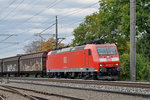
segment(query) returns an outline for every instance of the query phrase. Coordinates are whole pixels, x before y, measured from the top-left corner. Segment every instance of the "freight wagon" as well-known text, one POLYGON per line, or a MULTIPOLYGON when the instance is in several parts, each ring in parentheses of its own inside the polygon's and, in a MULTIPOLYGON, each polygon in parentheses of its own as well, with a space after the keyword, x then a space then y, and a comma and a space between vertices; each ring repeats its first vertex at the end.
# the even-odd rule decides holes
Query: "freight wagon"
POLYGON ((2 76, 2 59, 0 59, 0 76, 2 76))
POLYGON ((21 76, 24 75, 28 76, 31 75, 35 75, 37 78, 37 74, 38 75, 42 76, 45 75, 46 71, 46 59, 48 51, 41 51, 43 52, 34 53, 23 55, 22 54, 19 61, 20 63, 20 69, 19 73, 21 76))
POLYGON ((9 76, 13 74, 13 75, 18 76, 19 70, 19 57, 21 56, 13 56, 15 57, 4 58, 2 61, 2 65, 1 69, 3 70, 3 75, 8 75, 9 76))
POLYGON ((46 59, 48 51, 40 51, 42 52, 28 54, 20 55, 12 57, 6 58, 0 60, 0 75, 2 76, 6 76, 6 74, 9 78, 10 75, 19 76, 23 76, 23 75, 27 76, 31 75, 35 75, 36 78, 38 76, 36 75, 44 76, 46 73, 46 59))

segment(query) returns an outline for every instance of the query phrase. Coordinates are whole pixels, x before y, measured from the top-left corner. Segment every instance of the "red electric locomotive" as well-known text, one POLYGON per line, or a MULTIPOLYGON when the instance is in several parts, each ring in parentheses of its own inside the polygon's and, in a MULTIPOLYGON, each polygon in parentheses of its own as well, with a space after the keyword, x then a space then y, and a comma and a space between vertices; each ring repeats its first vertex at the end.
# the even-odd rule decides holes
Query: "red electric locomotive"
POLYGON ((74 47, 71 47, 58 50, 52 51, 49 52, 47 57, 46 66, 47 72, 50 78, 51 77, 56 77, 73 78, 77 77, 88 78, 101 79, 116 78, 121 71, 122 70, 120 67, 120 61, 117 49, 115 44, 103 44, 99 45, 95 44, 88 44, 86 45, 74 47))

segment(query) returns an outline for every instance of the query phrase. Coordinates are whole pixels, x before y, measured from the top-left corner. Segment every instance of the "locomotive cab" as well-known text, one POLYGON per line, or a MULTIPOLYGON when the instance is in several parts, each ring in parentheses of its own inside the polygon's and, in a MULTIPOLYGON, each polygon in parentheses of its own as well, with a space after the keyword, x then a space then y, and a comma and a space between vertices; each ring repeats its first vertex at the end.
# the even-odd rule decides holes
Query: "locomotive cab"
POLYGON ((122 70, 120 67, 120 61, 118 52, 115 44, 107 44, 103 45, 100 45, 96 46, 98 56, 99 60, 98 58, 99 66, 99 71, 101 74, 107 76, 105 75, 111 76, 109 75, 113 76, 117 76, 122 70))
POLYGON ((88 44, 86 48, 86 49, 90 49, 91 50, 92 60, 94 61, 90 61, 90 57, 89 60, 89 62, 94 62, 93 63, 89 63, 89 66, 94 66, 95 70, 95 71, 97 74, 97 75, 99 78, 100 80, 104 75, 104 77, 109 76, 114 77, 118 76, 118 75, 122 70, 122 68, 120 66, 120 61, 119 56, 116 45, 114 44, 102 44, 98 45, 92 44, 88 44))

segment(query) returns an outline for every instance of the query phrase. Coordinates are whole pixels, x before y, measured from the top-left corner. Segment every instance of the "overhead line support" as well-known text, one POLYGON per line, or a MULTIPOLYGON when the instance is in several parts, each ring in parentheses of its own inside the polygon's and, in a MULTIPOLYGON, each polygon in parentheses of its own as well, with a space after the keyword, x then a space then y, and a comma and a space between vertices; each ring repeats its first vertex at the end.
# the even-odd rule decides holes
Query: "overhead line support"
POLYGON ((130 0, 130 80, 132 81, 136 81, 136 0, 130 0))

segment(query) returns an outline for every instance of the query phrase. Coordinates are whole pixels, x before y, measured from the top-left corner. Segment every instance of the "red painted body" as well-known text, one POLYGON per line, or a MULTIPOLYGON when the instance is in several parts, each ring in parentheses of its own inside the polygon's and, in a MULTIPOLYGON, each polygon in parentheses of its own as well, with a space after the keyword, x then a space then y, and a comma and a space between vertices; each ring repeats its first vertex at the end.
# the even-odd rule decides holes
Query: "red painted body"
POLYGON ((94 68, 95 73, 96 72, 99 72, 100 68, 105 68, 116 67, 120 67, 120 62, 118 52, 115 44, 104 44, 100 45, 92 44, 89 44, 85 45, 84 49, 80 50, 78 50, 72 51, 74 49, 70 49, 72 50, 67 52, 65 52, 52 54, 52 51, 48 53, 48 55, 46 67, 48 67, 45 69, 68 69, 73 68, 71 69, 76 68, 94 68), (116 49, 116 54, 111 54, 99 55, 98 52, 97 47, 115 47, 116 49), (89 54, 89 49, 91 53, 91 55, 89 55, 89 54))

